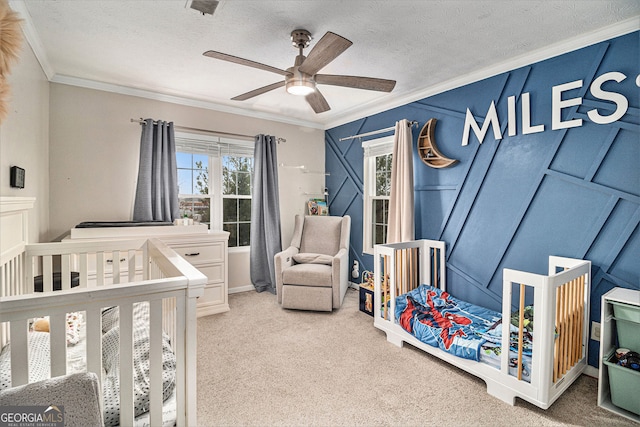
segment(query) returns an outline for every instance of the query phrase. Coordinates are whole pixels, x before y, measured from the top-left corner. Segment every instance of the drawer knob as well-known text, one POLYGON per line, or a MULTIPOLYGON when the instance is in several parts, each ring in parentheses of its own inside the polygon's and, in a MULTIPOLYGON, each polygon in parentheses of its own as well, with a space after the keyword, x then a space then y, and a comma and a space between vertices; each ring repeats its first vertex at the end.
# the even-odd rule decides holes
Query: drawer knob
MULTIPOLYGON (((106 263, 113 263, 113 260, 112 259, 108 259, 107 258, 106 263)), ((121 257, 120 262, 125 262, 126 260, 126 258, 122 258, 121 257)))
POLYGON ((199 252, 195 252, 193 253, 188 253, 184 255, 188 257, 189 257, 201 255, 200 254, 199 252))

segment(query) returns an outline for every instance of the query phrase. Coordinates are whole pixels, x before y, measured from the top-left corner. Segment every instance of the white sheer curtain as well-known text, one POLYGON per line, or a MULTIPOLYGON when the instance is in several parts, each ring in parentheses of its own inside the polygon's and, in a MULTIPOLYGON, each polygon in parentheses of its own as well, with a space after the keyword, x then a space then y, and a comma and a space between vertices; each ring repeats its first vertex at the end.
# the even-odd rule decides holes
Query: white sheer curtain
POLYGON ((408 120, 404 119, 395 124, 394 146, 392 160, 391 183, 387 239, 387 243, 393 243, 414 240, 415 236, 414 207, 413 162, 412 135, 411 124, 408 120))

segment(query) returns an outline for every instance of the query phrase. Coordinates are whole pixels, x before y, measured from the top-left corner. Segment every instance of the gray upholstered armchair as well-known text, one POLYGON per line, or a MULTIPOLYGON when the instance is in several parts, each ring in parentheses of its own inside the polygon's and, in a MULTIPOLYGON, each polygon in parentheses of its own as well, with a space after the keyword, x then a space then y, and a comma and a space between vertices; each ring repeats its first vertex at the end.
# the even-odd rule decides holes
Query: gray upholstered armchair
POLYGON ((350 234, 350 217, 322 216, 306 216, 296 215, 294 232, 290 247, 275 255, 275 276, 278 302, 285 308, 305 310, 330 311, 341 306, 348 286, 350 234))

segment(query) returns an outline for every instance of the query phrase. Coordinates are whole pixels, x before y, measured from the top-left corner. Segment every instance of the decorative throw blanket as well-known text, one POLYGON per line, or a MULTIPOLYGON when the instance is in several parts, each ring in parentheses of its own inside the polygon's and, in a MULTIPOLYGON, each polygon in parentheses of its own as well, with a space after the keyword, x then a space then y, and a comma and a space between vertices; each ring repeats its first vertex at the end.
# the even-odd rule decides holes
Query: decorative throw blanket
MULTIPOLYGON (((102 319, 103 335, 102 339, 103 353, 103 365, 106 375, 103 380, 104 420, 105 426, 118 425, 120 412, 119 395, 120 388, 119 375, 119 337, 120 333, 118 308, 114 307, 103 311, 102 319)), ((147 302, 134 304, 133 313, 133 339, 134 353, 133 362, 134 384, 134 416, 138 416, 149 411, 149 381, 150 363, 149 359, 150 347, 149 320, 149 306, 147 302)), ((162 346, 163 358, 163 401, 171 395, 175 386, 176 358, 171 348, 168 336, 163 332, 162 346)))
MULTIPOLYGON (((119 397, 119 338, 120 332, 117 306, 104 310, 102 315, 103 379, 104 422, 106 426, 118 425, 120 412, 119 397)), ((149 363, 150 344, 148 303, 136 303, 133 310, 133 338, 134 352, 133 361, 134 383, 134 405, 136 417, 149 411, 149 363)), ((49 332, 29 332, 28 340, 29 352, 29 383, 50 378, 50 355, 49 332)), ((167 335, 163 333, 162 345, 163 361, 163 400, 169 399, 175 387, 176 358, 167 335)), ((0 351, 0 390, 10 387, 11 379, 10 342, 0 351)), ((72 367, 75 372, 86 370, 86 364, 81 367, 72 367)), ((68 346, 76 343, 68 340, 68 346)), ((72 347, 68 347, 68 352, 72 347)))
POLYGON ((486 340, 485 335, 501 318, 500 313, 454 298, 446 292, 428 285, 422 285, 412 291, 396 298, 396 305, 395 320, 404 329, 423 342, 465 359, 479 360, 481 347, 486 340))

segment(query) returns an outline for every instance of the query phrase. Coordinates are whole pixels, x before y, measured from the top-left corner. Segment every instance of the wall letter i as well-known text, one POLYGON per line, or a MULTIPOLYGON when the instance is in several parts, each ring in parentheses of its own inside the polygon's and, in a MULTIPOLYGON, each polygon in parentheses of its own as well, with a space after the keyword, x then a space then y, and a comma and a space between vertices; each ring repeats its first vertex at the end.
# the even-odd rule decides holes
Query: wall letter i
POLYGON ((516 106, 516 96, 508 96, 508 136, 515 136, 517 132, 516 106))

